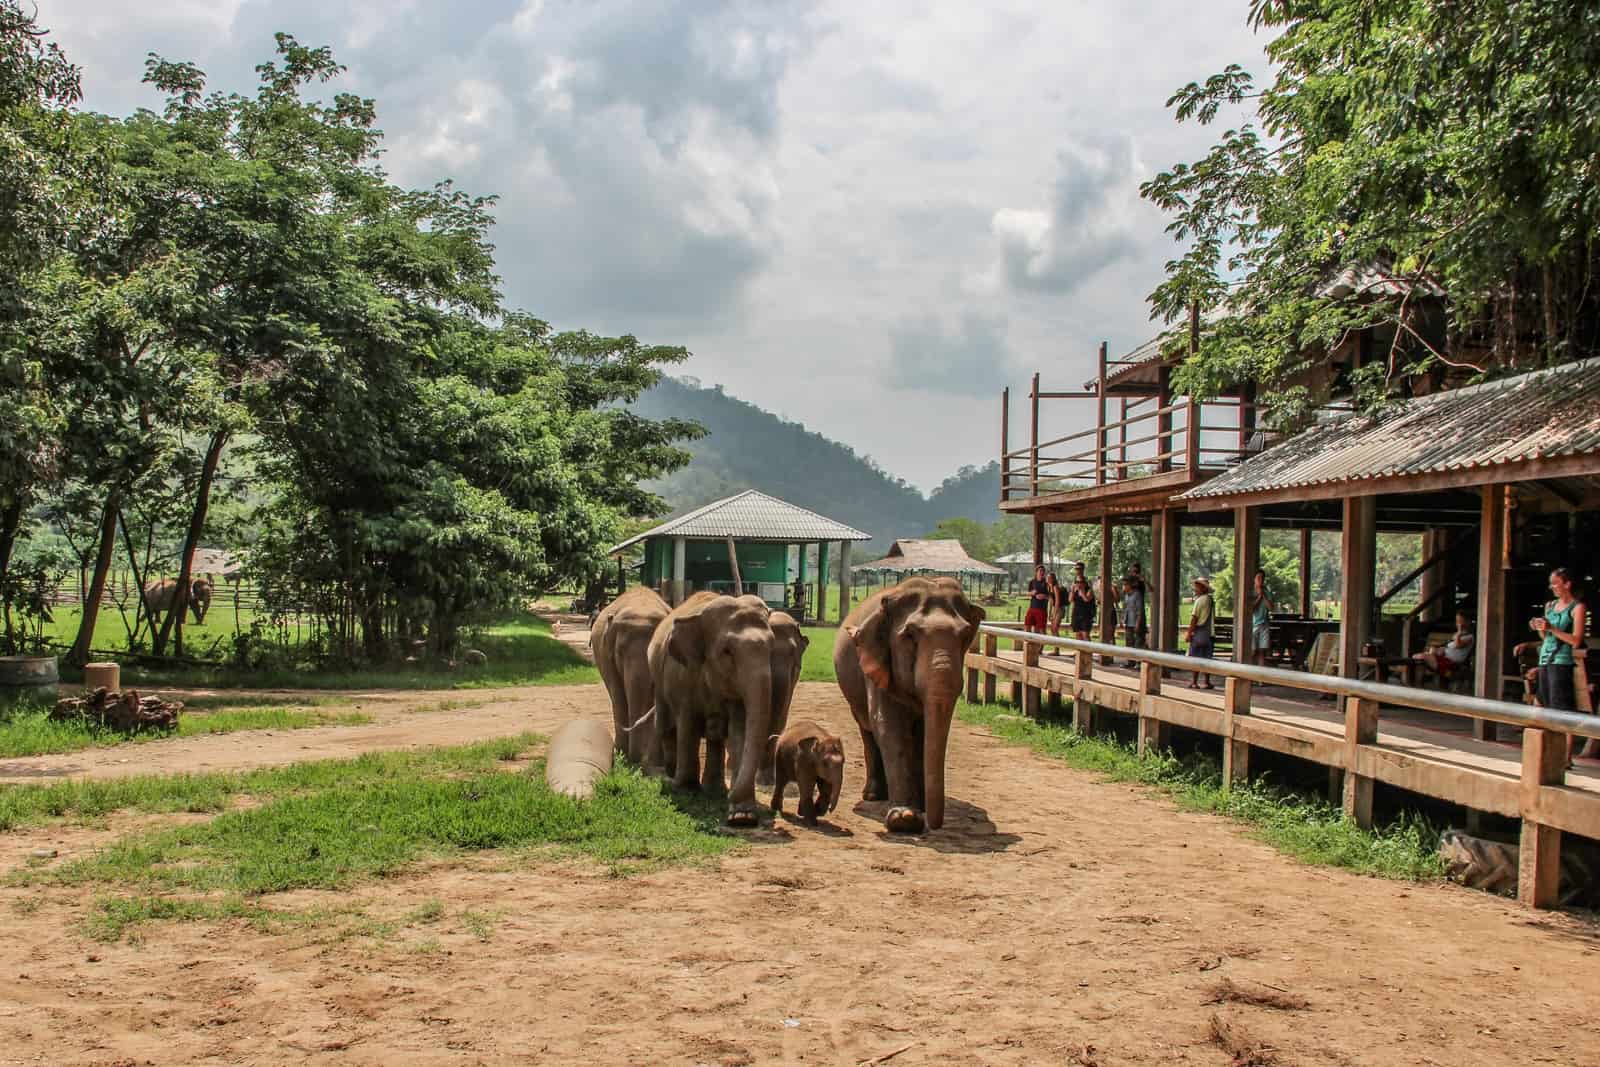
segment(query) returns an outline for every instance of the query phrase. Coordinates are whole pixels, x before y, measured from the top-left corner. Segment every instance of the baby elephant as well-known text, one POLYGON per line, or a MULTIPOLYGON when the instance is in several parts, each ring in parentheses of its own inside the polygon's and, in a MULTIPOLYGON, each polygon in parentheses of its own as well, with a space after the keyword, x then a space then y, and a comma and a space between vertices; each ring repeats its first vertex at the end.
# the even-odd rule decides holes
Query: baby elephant
POLYGON ((794 780, 799 788, 799 815, 806 824, 815 826, 818 816, 836 808, 841 792, 844 764, 844 751, 840 738, 813 721, 799 721, 790 725, 781 736, 775 736, 774 791, 771 806, 773 813, 781 812, 784 793, 788 782, 794 780))

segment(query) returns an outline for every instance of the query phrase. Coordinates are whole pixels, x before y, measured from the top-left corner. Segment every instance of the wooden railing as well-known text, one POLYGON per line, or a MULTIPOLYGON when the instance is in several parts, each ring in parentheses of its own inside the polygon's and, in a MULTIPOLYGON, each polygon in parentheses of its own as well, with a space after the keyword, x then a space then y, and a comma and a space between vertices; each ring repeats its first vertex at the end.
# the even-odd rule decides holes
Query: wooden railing
POLYGON ((973 701, 994 701, 997 676, 1009 675, 1024 712, 1037 717, 1044 692, 1063 693, 1063 674, 1040 668, 1040 654, 1046 646, 1072 651, 1075 657, 1064 678, 1074 700, 1073 722, 1084 730, 1096 705, 1138 716, 1138 746, 1160 745, 1170 724, 1204 731, 1223 737, 1224 786, 1244 777, 1250 745, 1262 745, 1321 762, 1343 773, 1342 800, 1347 815, 1363 826, 1371 826, 1374 785, 1380 780, 1415 792, 1520 818, 1522 825, 1518 896, 1536 908, 1553 906, 1558 899, 1561 832, 1600 838, 1600 793, 1566 785, 1569 737, 1600 738, 1600 717, 1538 706, 1220 660, 1199 660, 1177 654, 1055 637, 984 623, 967 658, 967 697, 973 701), (1380 708, 1399 707, 1523 728, 1520 781, 1506 782, 1502 773, 1475 766, 1427 766, 1382 744, 1380 708), (1343 701, 1344 738, 1317 746, 1295 729, 1251 720, 1252 689, 1259 684, 1336 697, 1343 701), (1225 680, 1222 708, 1161 692, 1163 670, 1193 671, 1197 668, 1225 680), (1093 671, 1096 655, 1137 662, 1140 673, 1135 687, 1097 685, 1093 671), (1008 640, 1023 653, 1020 662, 1000 658, 999 641, 1008 640))
MULTIPOLYGON (((1035 373, 1028 397, 1030 420, 1027 444, 1013 450, 1010 438, 1010 389, 1003 390, 1000 467, 1000 501, 1126 481, 1179 470, 1222 469, 1261 448, 1262 439, 1253 426, 1255 406, 1233 398, 1202 402, 1191 399, 1176 400, 1168 394, 1113 398, 1096 391, 1045 392, 1040 389, 1040 376, 1035 373), (1094 401, 1094 425, 1058 436, 1040 438, 1041 401, 1094 401), (1234 425, 1213 424, 1220 413, 1230 413, 1234 425), (1118 407, 1114 418, 1108 408, 1114 399, 1118 407)), ((1088 413, 1087 405, 1076 404, 1073 413, 1088 413)))

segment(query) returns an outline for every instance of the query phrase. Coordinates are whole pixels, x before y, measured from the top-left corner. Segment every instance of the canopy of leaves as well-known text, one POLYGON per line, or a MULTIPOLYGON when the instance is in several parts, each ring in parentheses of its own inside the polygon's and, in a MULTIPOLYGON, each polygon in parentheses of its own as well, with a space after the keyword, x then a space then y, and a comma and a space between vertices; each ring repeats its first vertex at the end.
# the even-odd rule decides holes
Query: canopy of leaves
POLYGON ((1252 0, 1251 21, 1277 35, 1267 48, 1276 76, 1262 89, 1237 65, 1178 91, 1169 102, 1179 120, 1214 123, 1225 113, 1253 106, 1257 117, 1229 128, 1205 157, 1159 174, 1142 192, 1171 215, 1169 231, 1185 248, 1151 298, 1156 313, 1170 323, 1196 307, 1223 311, 1202 330, 1197 357, 1184 362, 1177 384, 1206 396, 1231 383, 1253 381, 1276 387, 1262 396, 1280 422, 1293 422, 1324 397, 1302 377, 1308 365, 1356 330, 1371 329, 1380 347, 1349 385, 1362 403, 1379 403, 1411 375, 1486 371, 1582 357, 1600 351, 1600 289, 1593 284, 1600 203, 1600 6, 1583 0, 1458 0, 1252 0), (1396 282, 1342 296, 1322 295, 1326 283, 1348 268, 1396 282), (1441 289, 1442 317, 1423 306, 1441 289))

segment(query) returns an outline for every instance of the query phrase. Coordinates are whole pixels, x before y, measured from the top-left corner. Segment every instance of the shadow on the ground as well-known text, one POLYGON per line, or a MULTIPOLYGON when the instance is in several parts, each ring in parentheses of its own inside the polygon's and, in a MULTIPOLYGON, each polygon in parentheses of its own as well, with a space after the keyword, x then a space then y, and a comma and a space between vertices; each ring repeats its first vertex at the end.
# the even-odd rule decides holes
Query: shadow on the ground
MULTIPOLYGON (((886 830, 879 830, 877 836, 886 843, 922 847, 943 853, 966 854, 982 854, 1002 852, 1021 841, 1021 836, 1000 831, 985 809, 967 802, 946 797, 945 823, 941 829, 917 834, 890 833, 886 830)), ((856 814, 881 824, 890 803, 861 801, 854 806, 856 814)))

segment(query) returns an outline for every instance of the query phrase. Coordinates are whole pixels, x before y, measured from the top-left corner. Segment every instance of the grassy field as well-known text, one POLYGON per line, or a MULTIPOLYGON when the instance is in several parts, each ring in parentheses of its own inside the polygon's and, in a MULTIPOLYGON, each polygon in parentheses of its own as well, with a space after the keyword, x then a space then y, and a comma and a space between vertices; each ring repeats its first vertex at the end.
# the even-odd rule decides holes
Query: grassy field
POLYGON ((0 758, 25 757, 142 742, 169 737, 185 737, 253 730, 287 730, 330 725, 359 725, 372 720, 360 712, 329 710, 343 701, 331 699, 310 701, 303 698, 235 697, 231 698, 200 698, 186 702, 176 730, 148 731, 131 734, 79 721, 52 721, 44 710, 19 710, 0 718, 0 758))
POLYGON ((12 876, 21 885, 98 887, 112 894, 98 900, 90 923, 96 935, 113 938, 147 920, 262 916, 262 895, 300 888, 340 889, 387 875, 423 858, 488 850, 508 850, 527 858, 585 855, 620 876, 669 864, 699 862, 739 847, 739 838, 720 831, 721 804, 693 797, 673 798, 660 782, 622 768, 600 780, 593 799, 581 803, 548 790, 540 761, 524 761, 542 739, 527 734, 458 748, 368 754, 352 760, 321 761, 235 774, 160 776, 7 788, 0 792, 0 829, 55 819, 90 822, 114 811, 214 813, 205 822, 127 835, 88 857, 55 867, 38 865, 12 876))
POLYGON ((125 685, 182 688, 227 688, 232 687, 342 689, 463 689, 529 685, 583 684, 598 681, 598 673, 583 657, 551 635, 549 624, 531 615, 520 615, 493 624, 463 639, 467 645, 484 650, 489 662, 483 667, 457 666, 454 670, 437 663, 399 664, 374 668, 316 670, 282 667, 247 670, 229 666, 202 666, 126 664, 121 674, 125 685))
POLYGON ((969 724, 982 726, 997 737, 1073 767, 1103 774, 1111 781, 1140 783, 1161 790, 1183 808, 1222 815, 1244 823, 1259 839, 1304 862, 1341 867, 1381 877, 1418 880, 1441 878, 1444 872, 1437 854, 1439 831, 1421 820, 1403 819, 1387 827, 1366 830, 1346 818, 1341 809, 1316 798, 1279 790, 1262 781, 1223 790, 1220 766, 1208 761, 1181 762, 1168 753, 1141 756, 1114 741, 1078 734, 1069 727, 1025 719, 1007 704, 975 705, 962 701, 957 716, 969 724))

